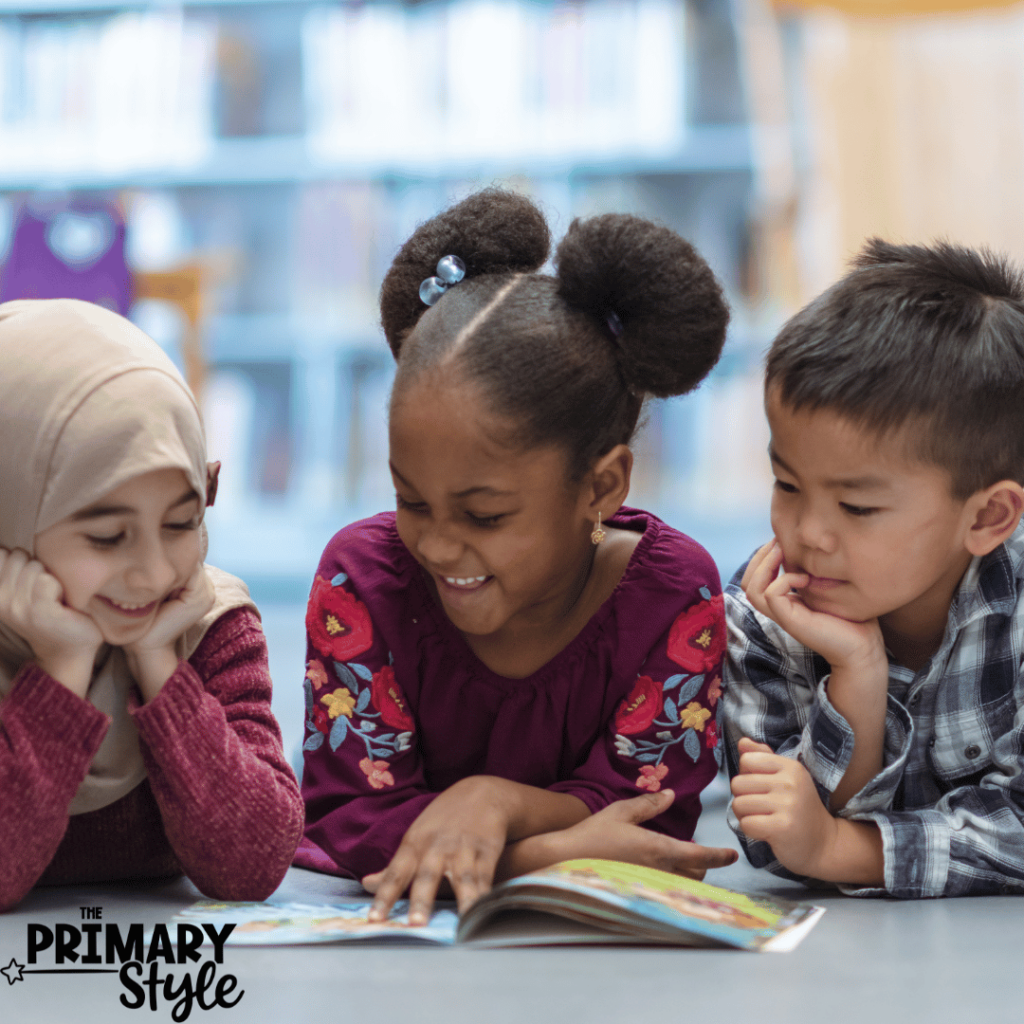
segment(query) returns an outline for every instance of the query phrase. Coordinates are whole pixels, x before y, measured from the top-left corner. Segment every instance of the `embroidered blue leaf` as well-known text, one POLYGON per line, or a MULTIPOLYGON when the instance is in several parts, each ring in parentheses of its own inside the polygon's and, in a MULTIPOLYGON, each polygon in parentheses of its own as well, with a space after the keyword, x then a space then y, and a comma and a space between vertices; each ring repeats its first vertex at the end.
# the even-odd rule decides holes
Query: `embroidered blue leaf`
POLYGON ((345 583, 348 579, 347 573, 341 572, 331 579, 331 584, 336 587, 345 583))
POLYGON ((696 696, 704 682, 704 674, 693 677, 681 688, 677 697, 679 704, 682 705, 691 700, 696 696))
POLYGON ((368 682, 372 681, 373 675, 370 669, 360 664, 350 663, 348 667, 359 677, 368 682))
POLYGON ((722 746, 719 742, 713 749, 714 756, 717 766, 721 769, 723 762, 723 757, 722 746))
POLYGON ((638 754, 635 759, 641 762, 654 763, 661 759, 659 754, 638 754))
POLYGON ((374 742, 381 744, 390 744, 394 736, 394 733, 386 733, 374 737, 374 742))
POLYGON ((663 691, 666 691, 675 687, 686 677, 684 674, 676 674, 669 677, 663 684, 663 691))
POLYGON ((674 722, 678 721, 678 712, 675 702, 670 698, 665 698, 663 711, 665 716, 670 722, 674 722))
POLYGON ((389 651, 388 654, 388 660, 389 664, 393 664, 394 660, 393 655, 393 653, 389 651))
POLYGON ((358 698, 355 708, 356 712, 360 713, 365 710, 369 702, 371 694, 371 690, 368 688, 364 688, 358 698))
POLYGON ((310 680, 306 678, 303 685, 306 711, 309 712, 313 710, 313 697, 312 686, 310 680))
POLYGON ((644 740, 637 740, 635 746, 636 749, 643 750, 652 750, 661 748, 661 744, 656 742, 644 740))
POLYGON ((712 596, 710 591, 708 587, 704 586, 700 588, 699 592, 705 600, 710 600, 712 596))
POLYGON ((683 745, 685 751, 695 762, 699 760, 701 746, 699 736, 695 730, 689 729, 684 736, 683 745))
POLYGON ((315 751, 322 745, 324 736, 320 731, 315 731, 308 737, 303 746, 304 751, 315 751))
POLYGON ((332 750, 336 751, 338 747, 344 740, 347 734, 348 728, 348 720, 344 715, 339 715, 331 729, 329 736, 329 742, 332 750))
POLYGON ((389 749, 373 748, 371 751, 372 756, 378 758, 385 758, 390 756, 394 752, 389 749))
POLYGON ((337 675, 341 682, 345 684, 354 695, 358 695, 359 691, 358 684, 355 676, 348 666, 343 663, 335 661, 334 666, 337 675))

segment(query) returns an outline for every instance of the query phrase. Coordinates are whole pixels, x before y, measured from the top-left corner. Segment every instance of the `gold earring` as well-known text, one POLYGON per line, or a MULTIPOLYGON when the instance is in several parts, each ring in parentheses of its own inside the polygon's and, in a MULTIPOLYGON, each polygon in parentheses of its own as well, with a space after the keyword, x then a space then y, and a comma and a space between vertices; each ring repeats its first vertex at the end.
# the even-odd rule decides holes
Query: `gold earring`
POLYGON ((606 539, 606 531, 601 526, 601 513, 599 510, 597 523, 592 532, 590 538, 594 545, 598 545, 606 539))

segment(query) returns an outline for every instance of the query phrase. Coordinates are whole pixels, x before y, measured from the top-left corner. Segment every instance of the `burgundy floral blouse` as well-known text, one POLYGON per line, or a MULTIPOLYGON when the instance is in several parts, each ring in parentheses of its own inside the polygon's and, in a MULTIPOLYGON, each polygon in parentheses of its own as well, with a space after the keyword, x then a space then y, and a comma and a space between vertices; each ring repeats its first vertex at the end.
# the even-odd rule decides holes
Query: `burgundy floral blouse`
POLYGON ((720 765, 721 662, 725 640, 722 596, 715 564, 699 544, 642 510, 622 509, 610 525, 643 533, 620 583, 580 633, 558 655, 528 678, 512 679, 496 675, 478 659, 429 592, 425 575, 397 535, 394 513, 384 513, 343 528, 327 546, 314 579, 307 614, 305 770, 302 785, 306 806, 306 830, 295 864, 357 878, 385 867, 409 826, 437 794, 464 777, 485 773, 575 796, 596 812, 613 801, 671 786, 677 796, 672 808, 647 826, 682 839, 691 839, 700 810, 699 794, 720 765))

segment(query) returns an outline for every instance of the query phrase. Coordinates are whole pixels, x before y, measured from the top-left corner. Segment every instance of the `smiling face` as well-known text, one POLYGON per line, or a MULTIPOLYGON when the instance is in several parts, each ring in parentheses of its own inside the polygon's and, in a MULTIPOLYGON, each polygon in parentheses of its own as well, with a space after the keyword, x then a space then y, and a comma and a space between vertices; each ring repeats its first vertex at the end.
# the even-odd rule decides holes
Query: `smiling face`
POLYGON ((972 557, 964 545, 973 519, 966 503, 952 497, 948 471, 908 458, 901 432, 879 438, 829 410, 795 411, 770 394, 766 407, 772 434, 770 452, 775 478, 771 517, 773 531, 781 546, 786 570, 810 574, 810 585, 799 592, 808 607, 857 622, 879 618, 892 629, 916 639, 943 630, 952 596, 972 557))
POLYGON ((493 439, 507 433, 507 425, 489 414, 474 388, 437 384, 437 374, 407 385, 393 400, 390 418, 390 460, 397 496, 397 527, 401 539, 432 580, 444 610, 455 626, 468 635, 493 638, 523 629, 542 629, 564 615, 578 597, 592 558, 584 488, 569 483, 564 452, 557 448, 512 450, 493 439))
POLYGON ((184 586, 200 563, 200 530, 203 509, 199 498, 180 469, 163 469, 136 476, 93 503, 36 535, 35 555, 62 585, 66 604, 92 617, 106 642, 119 647, 142 638, 150 628, 164 600, 184 586))

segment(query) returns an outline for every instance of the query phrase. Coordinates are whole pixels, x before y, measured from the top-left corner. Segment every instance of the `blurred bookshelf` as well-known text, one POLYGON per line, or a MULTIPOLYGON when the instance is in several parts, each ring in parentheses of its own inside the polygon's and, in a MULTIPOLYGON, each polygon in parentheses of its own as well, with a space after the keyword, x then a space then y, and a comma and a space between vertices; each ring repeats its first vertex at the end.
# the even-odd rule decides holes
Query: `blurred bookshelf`
MULTIPOLYGON (((343 523, 394 504, 387 472, 385 406, 393 370, 375 318, 378 285, 397 247, 415 225, 474 188, 498 182, 524 191, 541 203, 559 236, 573 218, 613 210, 639 213, 669 224, 694 242, 724 281, 735 316, 726 356, 710 381, 693 396, 652 405, 641 440, 633 498, 706 543, 727 575, 767 529, 766 442, 756 376, 769 325, 745 292, 757 165, 735 5, 728 0, 648 0, 372 2, 329 5, 298 0, 191 0, 175 6, 122 2, 0 0, 0 277, 17 211, 84 195, 113 199, 124 212, 129 263, 146 272, 197 261, 207 268, 202 340, 206 371, 203 393, 212 456, 225 462, 218 504, 211 512, 211 560, 249 580, 258 601, 302 602, 322 545, 343 523)), ((185 325, 177 311, 149 300, 136 303, 132 317, 178 357, 185 325)))

